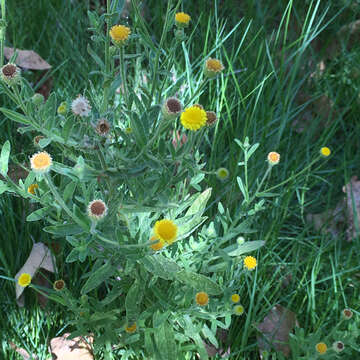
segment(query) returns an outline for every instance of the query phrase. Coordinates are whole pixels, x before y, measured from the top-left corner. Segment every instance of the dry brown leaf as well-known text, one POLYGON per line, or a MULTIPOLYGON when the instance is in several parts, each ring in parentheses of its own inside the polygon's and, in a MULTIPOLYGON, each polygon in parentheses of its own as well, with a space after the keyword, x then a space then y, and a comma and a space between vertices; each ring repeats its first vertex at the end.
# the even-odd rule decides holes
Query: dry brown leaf
POLYGON ((92 335, 85 338, 81 337, 76 337, 70 340, 66 339, 70 336, 70 333, 66 333, 60 337, 53 338, 50 342, 49 350, 56 360, 94 360, 94 357, 92 353, 92 344, 94 339, 92 335))
POLYGON ((257 337, 260 353, 265 350, 269 351, 273 348, 277 351, 282 352, 286 358, 290 355, 290 348, 288 344, 289 334, 293 329, 297 323, 296 317, 295 313, 282 306, 278 304, 273 307, 270 311, 268 315, 264 318, 263 322, 256 327, 261 332, 257 337))
POLYGON ((35 360, 39 359, 38 358, 38 356, 34 354, 32 354, 32 356, 24 349, 17 346, 17 345, 10 341, 9 343, 12 349, 14 349, 17 353, 21 355, 24 360, 29 360, 31 358, 35 360))
MULTIPOLYGON (((49 64, 36 53, 32 50, 24 50, 16 49, 18 55, 15 62, 18 66, 26 69, 37 70, 46 70, 51 69, 51 65, 49 64)), ((13 56, 14 52, 14 48, 4 47, 4 56, 9 60, 13 56)))
POLYGON ((42 243, 35 243, 27 260, 23 266, 15 276, 16 282, 16 300, 19 306, 24 306, 24 300, 23 296, 24 287, 18 285, 17 280, 22 273, 28 273, 33 278, 38 269, 41 268, 53 273, 55 272, 55 265, 52 260, 51 253, 47 246, 42 243))
POLYGON ((360 223, 360 182, 357 177, 358 176, 353 176, 348 184, 343 187, 343 191, 346 195, 346 204, 347 226, 347 240, 350 241, 360 235, 359 231, 360 223))
MULTIPOLYGON (((211 357, 218 355, 222 358, 228 357, 230 354, 230 345, 226 350, 222 348, 217 348, 212 344, 208 344, 207 342, 203 341, 203 343, 208 354, 211 357)), ((216 338, 222 343, 226 343, 228 335, 228 331, 223 329, 219 328, 218 328, 216 332, 216 338)))

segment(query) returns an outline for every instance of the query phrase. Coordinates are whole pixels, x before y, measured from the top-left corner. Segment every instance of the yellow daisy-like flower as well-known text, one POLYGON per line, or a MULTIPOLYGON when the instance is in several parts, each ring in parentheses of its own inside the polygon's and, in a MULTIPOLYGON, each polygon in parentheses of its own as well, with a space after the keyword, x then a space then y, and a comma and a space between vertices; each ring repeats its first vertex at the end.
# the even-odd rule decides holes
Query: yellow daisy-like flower
POLYGON ((276 152, 270 152, 267 157, 267 159, 270 165, 275 165, 279 163, 280 159, 280 154, 276 152))
POLYGON ((31 282, 31 275, 27 273, 22 273, 18 279, 18 284, 23 287, 24 287, 28 286, 31 282))
POLYGON ((176 224, 171 220, 164 219, 156 222, 154 226, 154 231, 155 237, 161 241, 163 241, 168 244, 172 244, 175 240, 177 235, 178 228, 176 224))
POLYGON ((218 179, 223 181, 227 179, 229 176, 229 171, 225 168, 220 168, 216 171, 216 175, 218 179))
POLYGON ((180 12, 175 14, 175 24, 179 27, 186 27, 188 26, 191 19, 191 17, 187 14, 183 12, 180 12))
POLYGON ((32 170, 36 172, 37 173, 44 173, 48 172, 52 164, 52 159, 51 157, 47 152, 43 151, 44 152, 39 152, 33 155, 30 160, 32 170))
POLYGON ((193 106, 188 108, 181 114, 180 119, 181 123, 184 127, 184 128, 188 129, 192 131, 196 131, 203 127, 206 123, 207 119, 206 112, 202 109, 196 106, 193 106))
POLYGON ((195 300, 197 304, 201 306, 205 306, 207 305, 209 301, 209 297, 207 293, 205 292, 198 292, 195 297, 195 300))
POLYGON ((231 295, 231 301, 234 303, 238 303, 240 300, 240 296, 238 294, 235 294, 231 295))
POLYGON ((331 150, 327 147, 322 147, 320 150, 320 154, 325 157, 327 157, 331 154, 331 150))
POLYGON ((316 345, 315 347, 317 352, 321 355, 325 354, 327 351, 327 345, 325 343, 321 342, 317 344, 316 345))
POLYGON ((111 28, 109 33, 113 41, 116 45, 120 45, 124 43, 128 38, 131 32, 130 28, 127 27, 123 25, 116 25, 111 28))
POLYGON ((136 323, 131 324, 133 325, 128 325, 125 327, 125 331, 128 333, 134 333, 136 331, 137 327, 136 323))
POLYGON ((205 75, 210 78, 214 77, 222 71, 224 70, 224 67, 220 60, 216 59, 209 58, 205 63, 204 72, 205 75))
POLYGON ((155 251, 161 250, 164 247, 165 243, 163 240, 158 239, 154 236, 153 235, 150 239, 150 241, 153 241, 158 240, 158 242, 151 245, 149 246, 155 251))
POLYGON ((241 315, 244 313, 244 308, 243 306, 239 304, 239 305, 234 306, 233 310, 235 314, 240 316, 241 315))
POLYGON ((247 256, 246 258, 245 256, 244 263, 244 267, 249 270, 253 270, 257 266, 257 262, 256 258, 255 258, 251 256, 247 256))
POLYGON ((38 189, 39 188, 38 184, 32 184, 28 187, 27 191, 29 191, 27 192, 33 195, 35 195, 35 189, 38 189))

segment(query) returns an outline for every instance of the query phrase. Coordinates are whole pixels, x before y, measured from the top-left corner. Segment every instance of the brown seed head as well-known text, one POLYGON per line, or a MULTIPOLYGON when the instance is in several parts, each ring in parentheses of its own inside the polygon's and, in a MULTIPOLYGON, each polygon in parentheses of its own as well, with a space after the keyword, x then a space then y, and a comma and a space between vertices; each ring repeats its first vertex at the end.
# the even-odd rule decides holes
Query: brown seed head
POLYGON ((7 77, 11 77, 15 76, 17 72, 17 68, 16 65, 12 64, 6 64, 2 69, 3 75, 7 77))
POLYGON ((211 126, 214 125, 217 121, 217 117, 215 112, 211 111, 206 111, 207 119, 206 124, 207 126, 211 126))
POLYGON ((102 218, 106 215, 107 211, 107 208, 105 204, 102 200, 94 200, 88 204, 88 213, 89 217, 93 218, 94 220, 98 220, 102 218))
POLYGON ((56 291, 60 291, 64 289, 65 285, 65 284, 64 280, 60 279, 61 280, 56 280, 53 285, 53 287, 56 291))
POLYGON ((98 134, 102 136, 106 136, 110 130, 110 126, 109 122, 105 119, 99 119, 97 123, 96 130, 98 134))

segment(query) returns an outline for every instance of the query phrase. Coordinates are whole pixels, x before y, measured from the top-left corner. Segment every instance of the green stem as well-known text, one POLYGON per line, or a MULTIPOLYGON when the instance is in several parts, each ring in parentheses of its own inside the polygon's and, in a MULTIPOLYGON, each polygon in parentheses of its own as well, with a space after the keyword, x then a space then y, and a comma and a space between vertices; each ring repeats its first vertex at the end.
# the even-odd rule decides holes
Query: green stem
POLYGON ((127 89, 126 73, 125 60, 124 51, 124 47, 122 46, 119 50, 120 65, 121 79, 122 77, 123 92, 125 103, 127 107, 128 110, 130 110, 129 106, 128 87, 127 89))
POLYGON ((1 68, 4 64, 4 46, 6 34, 6 0, 1 0, 1 19, 2 23, 0 29, 0 66, 1 68))
MULTIPOLYGON (((104 88, 104 95, 102 107, 102 111, 103 113, 107 112, 108 108, 109 87, 110 69, 110 36, 109 32, 110 28, 110 19, 108 15, 106 18, 106 30, 105 51, 105 67, 104 88)), ((110 14, 110 0, 107 0, 107 15, 110 14)))

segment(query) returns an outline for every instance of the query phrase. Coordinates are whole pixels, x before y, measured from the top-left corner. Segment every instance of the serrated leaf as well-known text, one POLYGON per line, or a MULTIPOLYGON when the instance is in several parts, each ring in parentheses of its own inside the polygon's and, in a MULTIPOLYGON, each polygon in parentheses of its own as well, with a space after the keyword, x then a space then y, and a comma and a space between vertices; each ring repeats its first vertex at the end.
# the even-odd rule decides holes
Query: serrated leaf
POLYGON ((204 275, 184 270, 183 270, 178 273, 177 274, 176 279, 194 288, 194 289, 203 291, 211 295, 218 295, 222 293, 222 291, 221 287, 212 280, 205 276, 204 275))
MULTIPOLYGON (((261 240, 256 240, 258 241, 249 241, 242 244, 237 247, 238 248, 234 250, 229 252, 228 253, 229 256, 239 256, 246 253, 257 250, 265 244, 265 241, 261 240)), ((226 251, 226 249, 223 250, 226 251)))
POLYGON ((81 290, 81 294, 86 294, 97 287, 115 273, 117 269, 108 261, 98 269, 90 274, 90 276, 81 290))
POLYGON ((8 171, 8 164, 10 152, 10 144, 9 140, 7 140, 2 147, 0 158, 0 172, 4 177, 7 175, 8 171))
POLYGON ((29 221, 37 221, 43 218, 48 214, 51 209, 50 207, 43 207, 45 208, 41 208, 33 212, 29 215, 27 216, 26 220, 29 221))

